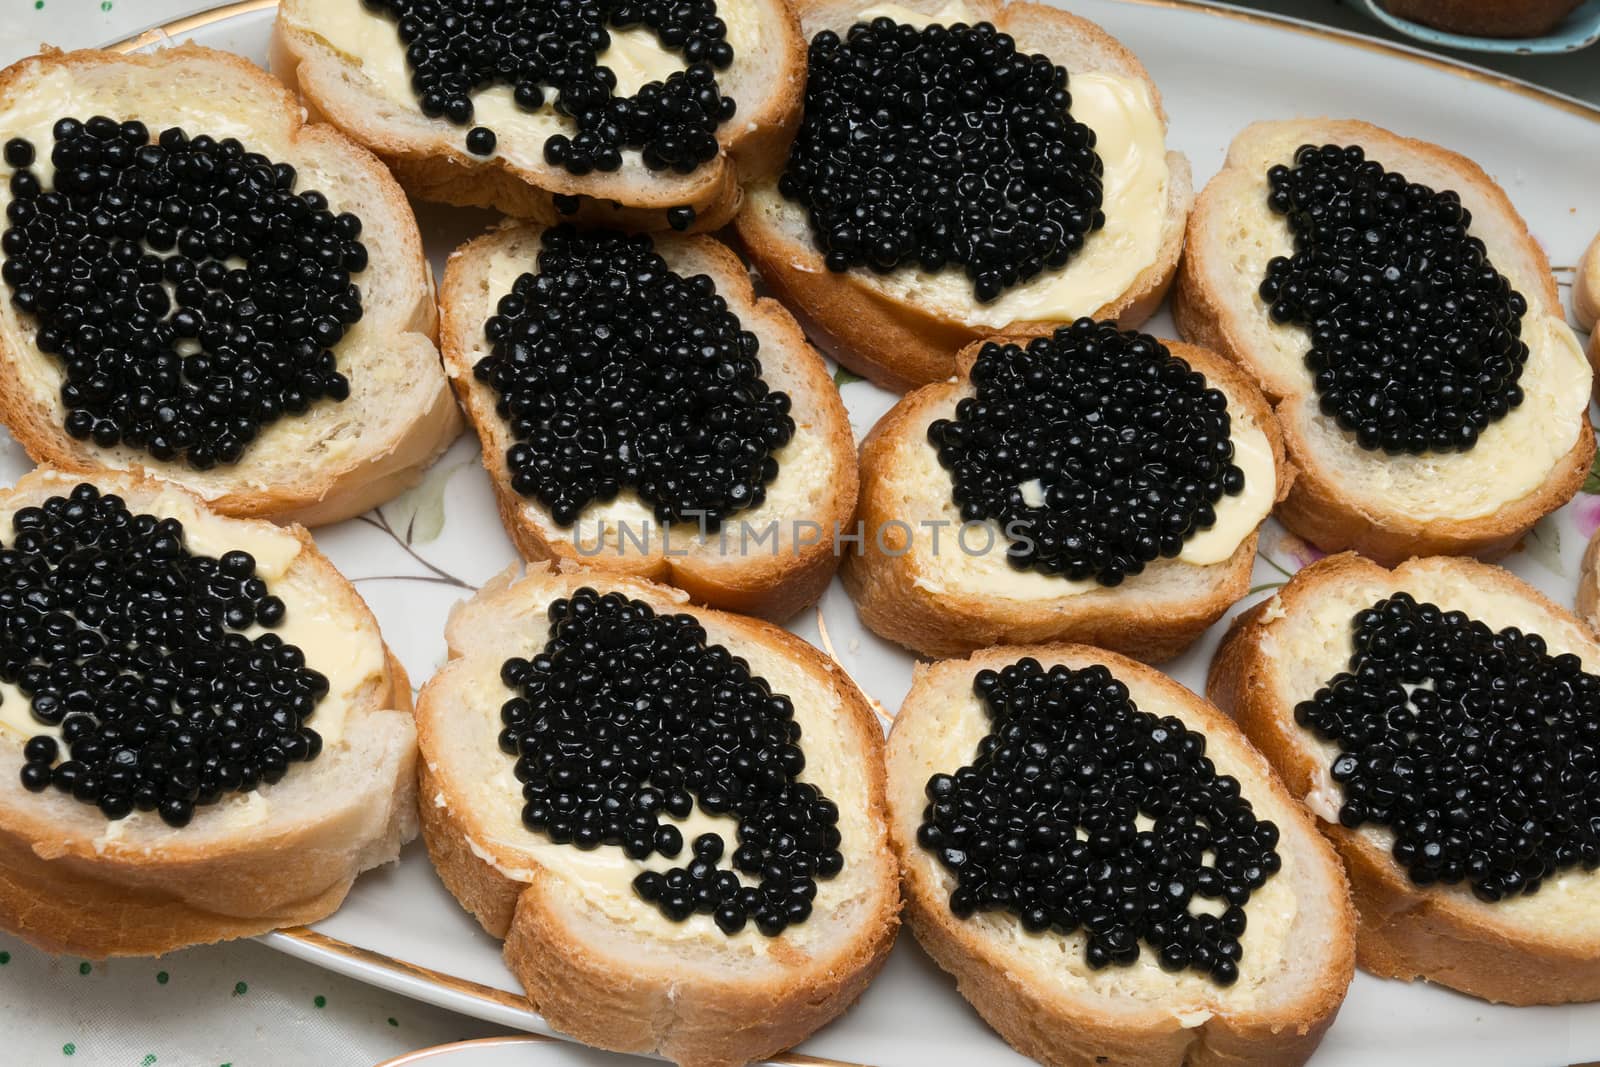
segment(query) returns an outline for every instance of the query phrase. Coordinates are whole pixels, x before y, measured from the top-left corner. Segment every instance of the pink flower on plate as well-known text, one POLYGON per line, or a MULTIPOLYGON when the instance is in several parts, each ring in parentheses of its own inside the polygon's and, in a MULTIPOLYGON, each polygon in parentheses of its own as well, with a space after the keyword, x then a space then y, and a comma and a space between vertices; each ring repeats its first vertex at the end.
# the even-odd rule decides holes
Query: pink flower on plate
POLYGON ((1583 493, 1578 496, 1569 507, 1574 526, 1579 535, 1587 542, 1600 527, 1600 496, 1583 493))
POLYGON ((1266 544, 1261 553, 1270 565, 1284 572, 1286 577, 1291 573, 1318 561, 1325 557, 1326 553, 1306 541, 1291 533, 1273 525, 1266 528, 1264 540, 1266 544))

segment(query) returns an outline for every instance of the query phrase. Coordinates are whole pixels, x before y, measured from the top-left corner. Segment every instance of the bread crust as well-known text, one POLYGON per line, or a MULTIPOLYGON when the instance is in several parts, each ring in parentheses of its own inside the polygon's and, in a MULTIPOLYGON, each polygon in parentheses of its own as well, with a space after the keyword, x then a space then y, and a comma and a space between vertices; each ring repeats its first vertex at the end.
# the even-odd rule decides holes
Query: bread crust
POLYGON ((1045 1064, 1072 1067, 1109 1064, 1148 1067, 1235 1067, 1244 1063, 1295 1065, 1307 1061, 1336 1017, 1353 974, 1355 916, 1339 861, 1304 811, 1289 797, 1265 760, 1243 743, 1236 726, 1213 706, 1155 670, 1117 654, 1080 644, 991 647, 966 659, 940 661, 920 670, 895 722, 889 741, 891 836, 900 859, 908 922, 922 947, 957 981, 958 988, 992 1027, 1020 1052, 1045 1064), (922 770, 908 760, 909 736, 950 714, 938 687, 982 669, 999 669, 1029 655, 1044 664, 1105 665, 1117 678, 1137 677, 1157 688, 1185 722, 1213 739, 1226 738, 1239 750, 1251 772, 1242 780, 1251 796, 1271 792, 1281 797, 1280 848, 1295 847, 1297 857, 1324 886, 1333 914, 1323 944, 1308 948, 1325 956, 1319 977, 1298 997, 1251 1009, 1214 1011, 1198 1025, 1186 1026, 1159 1005, 1137 1007, 1117 993, 1084 989, 1072 977, 1062 977, 1063 989, 1040 988, 1015 971, 979 930, 953 916, 942 888, 930 879, 914 835, 921 813, 900 807, 902 796, 922 794, 895 784, 922 770))
MULTIPOLYGON (((943 309, 912 304, 886 296, 865 282, 858 271, 831 272, 812 241, 796 241, 751 210, 742 210, 733 222, 741 244, 768 285, 842 364, 887 389, 903 391, 950 377, 957 352, 967 344, 991 335, 1044 336, 1065 320, 1015 321, 1001 327, 969 326, 943 309)), ((1155 313, 1172 283, 1183 243, 1183 228, 1192 200, 1189 164, 1180 152, 1167 153, 1170 172, 1168 204, 1150 207, 1166 212, 1163 240, 1156 257, 1118 298, 1096 309, 1081 309, 1081 314, 1134 329, 1155 313)), ((1137 57, 1095 23, 1049 6, 1018 0, 1010 3, 981 0, 968 5, 1003 31, 1020 36, 1019 49, 1028 49, 1027 28, 1045 26, 1051 34, 1076 38, 1082 51, 1097 56, 1100 66, 1144 82, 1164 128, 1167 120, 1158 90, 1137 57)), ((795 0, 807 39, 823 28, 846 29, 864 4, 855 0, 795 0)), ((931 13, 942 5, 942 0, 911 0, 905 6, 931 13)))
POLYGON ((1592 365, 1600 376, 1600 234, 1597 235, 1584 254, 1577 267, 1573 289, 1573 310, 1580 327, 1590 332, 1587 351, 1592 365))
POLYGON ((1591 538, 1582 557, 1575 599, 1576 613, 1600 635, 1600 528, 1591 538))
POLYGON ((685 205, 696 212, 690 230, 709 233, 727 224, 739 207, 742 184, 774 173, 799 121, 805 74, 806 50, 797 19, 785 0, 764 0, 762 44, 781 52, 776 71, 764 87, 768 94, 754 105, 740 99, 738 113, 716 131, 722 154, 691 173, 641 190, 628 172, 575 175, 555 166, 520 167, 501 157, 479 158, 463 149, 464 129, 435 122, 426 137, 396 127, 381 117, 383 99, 354 65, 313 34, 286 21, 298 9, 322 0, 286 0, 273 27, 271 70, 299 93, 309 111, 334 125, 381 158, 408 193, 418 199, 495 209, 505 214, 553 223, 563 219, 630 230, 668 230, 667 210, 685 205), (554 195, 582 197, 577 212, 566 216, 553 205, 554 195))
POLYGON ((747 270, 731 250, 708 236, 654 235, 657 248, 675 259, 681 256, 710 274, 744 327, 764 334, 760 355, 769 370, 779 358, 796 377, 795 387, 789 387, 798 434, 816 434, 827 456, 820 469, 807 474, 807 484, 821 486, 814 511, 772 516, 791 531, 797 523, 815 522, 825 534, 812 545, 789 544, 767 555, 755 550, 741 555, 731 536, 726 551, 714 551, 715 536, 705 552, 690 546, 673 549, 652 539, 649 552, 580 551, 573 539, 578 528, 562 529, 535 503, 513 490, 505 455, 512 442, 492 389, 475 377, 473 344, 482 338, 484 298, 480 295, 488 262, 498 252, 533 244, 543 227, 532 223, 505 225, 469 242, 450 257, 443 288, 443 352, 451 381, 482 444, 482 458, 493 485, 502 522, 523 557, 535 561, 552 560, 669 583, 685 590, 700 603, 780 621, 818 600, 840 563, 833 547, 832 531, 847 526, 856 507, 858 480, 854 440, 846 410, 822 358, 812 350, 798 324, 776 300, 755 296, 747 270))
POLYGON ((1417 555, 1471 555, 1492 559, 1507 554, 1540 518, 1563 505, 1580 489, 1595 454, 1595 434, 1585 418, 1576 441, 1535 491, 1475 518, 1420 518, 1401 505, 1375 496, 1356 496, 1338 483, 1306 435, 1306 426, 1298 411, 1311 386, 1302 376, 1286 377, 1265 364, 1249 342, 1248 322, 1261 313, 1257 306, 1237 307, 1211 281, 1236 269, 1222 262, 1221 235, 1228 225, 1229 183, 1246 168, 1242 158, 1255 138, 1284 125, 1302 129, 1304 139, 1382 147, 1448 170, 1458 179, 1457 189, 1471 189, 1519 234, 1518 253, 1534 264, 1541 290, 1525 294, 1531 307, 1561 317, 1559 294, 1545 254, 1502 189, 1472 160, 1430 143, 1403 137, 1363 121, 1322 119, 1280 123, 1258 123, 1245 129, 1234 141, 1223 171, 1201 192, 1190 220, 1186 250, 1178 271, 1172 309, 1181 336, 1236 361, 1256 376, 1277 411, 1290 461, 1299 473, 1276 515, 1288 529, 1327 552, 1351 549, 1391 566, 1417 555))
MULTIPOLYGON (((106 469, 124 469, 184 484, 205 496, 209 507, 225 515, 317 524, 336 521, 361 513, 413 485, 461 431, 461 421, 436 356, 437 314, 431 280, 413 215, 403 193, 378 160, 328 126, 304 123, 298 103, 275 79, 240 56, 187 44, 142 55, 89 50, 66 53, 50 48, 0 71, 0 103, 25 94, 27 81, 57 69, 84 73, 120 68, 131 76, 203 64, 235 88, 242 87, 286 128, 291 146, 337 155, 348 172, 357 176, 366 197, 361 207, 369 236, 377 219, 393 234, 395 256, 370 268, 404 280, 394 283, 415 294, 395 312, 389 335, 394 360, 408 363, 409 392, 391 400, 405 406, 405 422, 371 429, 346 457, 307 465, 294 479, 265 482, 240 474, 220 478, 221 470, 201 476, 182 462, 162 462, 142 453, 106 450, 66 434, 58 396, 29 388, 19 367, 26 361, 46 360, 29 337, 0 328, 0 417, 36 463, 87 474, 106 469)), ((362 392, 382 388, 353 375, 348 405, 360 404, 362 392)))
MULTIPOLYGON (((1316 822, 1343 859, 1361 919, 1357 936, 1358 959, 1362 968, 1380 976, 1410 981, 1423 978, 1493 1002, 1517 1005, 1570 1003, 1600 999, 1600 943, 1575 937, 1566 932, 1533 930, 1510 920, 1460 887, 1417 887, 1372 834, 1317 817, 1316 822)), ((1391 571, 1353 553, 1342 553, 1302 569, 1280 592, 1234 620, 1211 665, 1207 686, 1209 698, 1234 717, 1254 745, 1267 757, 1293 795, 1304 800, 1326 771, 1295 725, 1276 662, 1267 648, 1275 624, 1310 607, 1319 596, 1350 581, 1393 581, 1413 568, 1443 569, 1471 586, 1520 596, 1554 620, 1576 621, 1541 593, 1499 568, 1465 559, 1416 559, 1391 571)))
POLYGON ((806 642, 767 623, 685 604, 683 593, 634 578, 579 572, 557 573, 532 567, 519 576, 516 568, 485 586, 474 600, 492 615, 532 590, 556 588, 564 595, 585 585, 642 599, 663 611, 687 612, 725 624, 743 640, 777 648, 814 676, 828 678, 842 698, 836 712, 864 754, 872 822, 881 838, 877 852, 850 860, 873 865, 877 895, 857 933, 828 954, 810 957, 780 938, 769 943, 785 970, 765 977, 740 976, 735 970, 693 965, 678 958, 671 947, 634 939, 620 952, 602 922, 574 908, 570 887, 535 861, 490 838, 476 810, 452 788, 434 755, 451 729, 456 699, 450 688, 450 672, 472 635, 450 630, 451 662, 422 689, 417 706, 421 823, 429 854, 446 886, 492 936, 503 939, 505 960, 526 991, 531 1004, 556 1028, 590 1045, 622 1052, 655 1053, 689 1067, 731 1067, 766 1058, 805 1039, 852 1004, 881 968, 898 930, 900 898, 884 824, 883 734, 867 700, 831 661, 806 642))
MULTIPOLYGON (((867 534, 859 550, 846 558, 841 576, 865 626, 925 657, 964 655, 994 644, 1075 641, 1110 649, 1149 663, 1161 663, 1180 654, 1248 591, 1259 533, 1252 530, 1228 560, 1204 568, 1172 561, 1158 566, 1215 575, 1202 596, 1140 603, 1141 575, 1117 587, 1030 601, 1010 600, 983 594, 926 588, 916 556, 895 523, 914 523, 927 516, 906 514, 888 485, 900 468, 903 449, 920 446, 928 413, 968 388, 972 365, 985 342, 973 342, 958 354, 958 380, 927 385, 907 395, 880 419, 861 445, 861 491, 857 517, 867 534), (881 542, 873 533, 887 531, 881 542)), ((1176 341, 1161 342, 1226 394, 1235 413, 1243 408, 1270 441, 1277 478, 1274 500, 1282 500, 1297 475, 1287 460, 1276 420, 1256 385, 1233 364, 1202 348, 1176 341)), ((1027 339, 997 338, 1002 343, 1027 339)))
MULTIPOLYGON (((231 831, 221 838, 150 841, 100 838, 62 817, 58 804, 88 807, 54 793, 32 794, 9 788, 0 797, 0 928, 47 951, 93 958, 156 955, 187 946, 249 936, 319 920, 336 911, 360 871, 397 858, 400 846, 415 834, 414 729, 410 721, 411 691, 404 669, 385 646, 384 675, 356 697, 346 720, 346 738, 358 733, 382 756, 379 768, 357 766, 346 752, 328 752, 319 759, 352 762, 351 771, 379 772, 377 780, 347 784, 347 795, 317 818, 231 831)), ((289 531, 305 546, 293 567, 310 567, 320 590, 355 626, 376 633, 376 622, 354 588, 319 551, 303 527, 291 526, 289 531)), ((66 472, 40 468, 0 495, 0 502, 67 492, 82 479, 66 472)), ((134 508, 166 484, 119 472, 94 477, 95 485, 125 497, 134 508)), ((0 737, 0 775, 13 784, 22 765, 20 745, 0 737)), ((294 771, 282 782, 262 789, 270 799, 296 787, 294 771)))

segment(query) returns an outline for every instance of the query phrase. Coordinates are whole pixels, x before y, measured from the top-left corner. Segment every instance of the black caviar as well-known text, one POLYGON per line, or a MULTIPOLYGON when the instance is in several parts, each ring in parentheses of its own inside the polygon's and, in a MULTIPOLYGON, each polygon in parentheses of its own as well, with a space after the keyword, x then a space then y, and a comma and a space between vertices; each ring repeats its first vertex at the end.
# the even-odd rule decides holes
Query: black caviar
MULTIPOLYGON (((238 461, 263 427, 286 415, 300 415, 321 399, 343 401, 350 391, 333 349, 362 314, 361 294, 351 278, 368 265, 356 215, 330 212, 326 197, 315 191, 295 192, 296 170, 227 140, 168 128, 153 143, 144 123, 97 116, 84 122, 64 117, 54 125, 49 192, 31 164, 13 164, 0 271, 16 308, 36 321, 35 345, 60 363, 66 432, 104 447, 127 444, 163 461, 180 458, 197 470, 238 461)), ((6 159, 31 159, 33 147, 15 139, 7 144, 6 159)))
POLYGON ((779 187, 782 194, 804 206, 829 270, 842 271, 861 265, 885 272, 910 263, 932 272, 956 263, 964 267, 979 301, 988 301, 1047 268, 1061 267, 1081 248, 1087 235, 1104 226, 1101 160, 1095 151, 1095 132, 1071 117, 1067 72, 1044 56, 1018 53, 1013 39, 987 23, 919 28, 881 18, 853 26, 843 39, 831 31, 817 33, 810 46, 804 117, 779 187))
POLYGON ((634 891, 674 922, 705 913, 728 935, 752 923, 768 937, 809 918, 818 880, 832 878, 843 868, 837 806, 814 786, 796 780, 806 764, 792 703, 723 646, 707 643, 706 631, 691 614, 659 615, 646 603, 583 587, 549 605, 549 641, 531 659, 507 659, 501 679, 518 694, 503 705, 500 747, 517 758, 514 774, 524 785, 523 823, 555 842, 587 850, 614 846, 636 861, 658 854, 673 860, 684 852, 683 833, 662 814, 682 819, 694 810, 738 820, 737 841, 707 832, 688 843, 691 859, 663 871, 642 871, 633 882, 634 891))
POLYGON ((1343 793, 1339 822, 1352 830, 1373 823, 1394 833, 1393 856, 1417 885, 1470 883, 1474 895, 1487 902, 1538 890, 1544 879, 1573 866, 1592 872, 1600 863, 1600 677, 1587 673, 1573 654, 1550 655, 1543 637, 1511 627, 1496 631, 1466 615, 1397 592, 1355 615, 1350 666, 1294 709, 1296 723, 1339 747, 1329 771, 1343 793))
POLYGON ((1364 448, 1396 454, 1469 450, 1486 427, 1523 402, 1519 380, 1530 351, 1519 335, 1528 303, 1490 263, 1483 242, 1470 234, 1471 217, 1457 194, 1417 184, 1367 158, 1359 146, 1307 145, 1298 149, 1293 166, 1277 165, 1268 172, 1271 209, 1285 216, 1294 235, 1294 256, 1273 258, 1259 292, 1275 321, 1305 326, 1312 345, 1305 357, 1322 410, 1364 448))
POLYGON ((1125 686, 1100 664, 1078 670, 1025 658, 999 671, 980 670, 973 682, 992 723, 969 766, 930 777, 918 842, 957 878, 948 900, 953 914, 964 919, 980 911, 1010 911, 1030 933, 1084 931, 1087 963, 1095 969, 1137 961, 1141 941, 1154 949, 1164 970, 1194 969, 1225 985, 1237 980, 1248 899, 1280 868, 1277 825, 1256 818, 1236 779, 1218 774, 1205 752, 1207 739, 1175 718, 1140 712, 1125 686), (1215 911, 1190 908, 1196 899, 1212 902, 1215 911))
POLYGON ((322 738, 307 725, 330 683, 307 664, 304 652, 271 632, 246 636, 251 626, 274 627, 285 619, 284 603, 270 593, 249 552, 229 551, 218 559, 189 553, 180 520, 133 513, 121 498, 82 483, 70 493, 15 512, 8 545, 0 548, 0 680, 15 686, 29 701, 34 721, 59 729, 61 740, 44 733, 26 741, 21 780, 33 792, 54 787, 118 820, 136 810, 155 811, 171 826, 186 825, 196 807, 281 779, 291 764, 316 758, 322 738))
MULTIPOLYGON (((422 114, 465 126, 474 120, 473 94, 493 86, 509 86, 520 110, 537 112, 549 98, 556 112, 574 121, 576 133, 547 138, 543 150, 546 161, 576 175, 618 170, 626 149, 638 149, 647 168, 688 173, 719 154, 716 129, 735 114, 735 101, 720 94, 715 71, 728 68, 734 55, 714 0, 362 0, 366 8, 395 20, 422 114), (597 59, 610 45, 610 32, 635 27, 649 29, 662 48, 680 55, 687 67, 662 81, 646 83, 633 97, 616 96, 617 76, 597 59)), ((494 134, 481 125, 468 134, 468 149, 478 155, 494 151, 494 134)))
POLYGON ((1215 524, 1217 502, 1244 489, 1244 473, 1234 463, 1226 396, 1152 337, 1084 318, 1025 345, 986 343, 970 372, 975 395, 958 402, 954 418, 932 421, 927 435, 953 480, 953 498, 966 522, 994 520, 1008 538, 1007 557, 1012 566, 1113 586, 1160 557, 1175 557, 1192 534, 1215 524))
POLYGON ((492 387, 515 442, 506 454, 513 489, 542 503, 560 526, 571 526, 590 502, 612 500, 622 488, 632 488, 662 522, 690 521, 715 530, 730 513, 760 505, 779 468, 774 455, 795 431, 787 393, 770 390, 761 375, 757 336, 743 329, 708 275, 682 276, 669 269, 650 237, 561 227, 545 230, 535 272, 521 274, 484 328, 493 349, 474 366, 477 378, 492 387))

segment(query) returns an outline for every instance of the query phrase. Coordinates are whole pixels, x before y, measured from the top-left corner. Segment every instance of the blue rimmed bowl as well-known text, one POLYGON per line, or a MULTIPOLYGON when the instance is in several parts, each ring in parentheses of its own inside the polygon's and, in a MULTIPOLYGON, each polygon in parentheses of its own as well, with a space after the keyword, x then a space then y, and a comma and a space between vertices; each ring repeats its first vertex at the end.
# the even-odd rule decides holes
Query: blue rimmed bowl
POLYGON ((1550 33, 1532 38, 1494 38, 1451 33, 1396 16, 1384 8, 1380 0, 1346 0, 1353 6, 1397 32, 1432 47, 1455 49, 1506 55, 1535 55, 1574 52, 1600 42, 1600 0, 1588 0, 1574 11, 1550 33))

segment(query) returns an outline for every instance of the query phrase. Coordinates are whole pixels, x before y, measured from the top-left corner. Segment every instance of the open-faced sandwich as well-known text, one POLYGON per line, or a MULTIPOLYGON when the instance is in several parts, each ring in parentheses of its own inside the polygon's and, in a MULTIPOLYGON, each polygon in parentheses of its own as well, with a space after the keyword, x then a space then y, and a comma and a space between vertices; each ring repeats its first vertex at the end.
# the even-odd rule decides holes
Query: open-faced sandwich
POLYGON ((537 1010, 556 1028, 601 1048, 659 1055, 692 1067, 731 1067, 767 1057, 804 1039, 850 1005, 880 968, 899 928, 899 883, 885 828, 881 728, 854 684, 814 647, 767 623, 688 605, 681 592, 628 577, 532 570, 502 577, 453 612, 446 634, 451 658, 419 696, 420 812, 429 852, 446 886, 492 936, 504 940, 504 957, 537 1010))
POLYGON ((864 623, 879 634, 928 656, 962 654, 994 644, 1062 640, 1092 643, 1153 662, 1176 656, 1248 591, 1260 525, 1293 478, 1269 407, 1247 375, 1212 352, 1082 319, 1044 339, 984 341, 962 350, 958 377, 911 392, 882 418, 861 447, 860 551, 847 557, 843 577, 864 623))
POLYGON ((1174 275, 1192 195, 1187 161, 1166 148, 1166 119, 1158 93, 1138 59, 1096 25, 1054 7, 1024 2, 918 0, 877 4, 867 0, 802 0, 796 5, 810 46, 804 117, 782 176, 752 186, 735 225, 766 282, 827 341, 840 361, 886 387, 904 389, 950 377, 958 350, 984 336, 1049 334, 1056 325, 1086 316, 1137 326, 1154 313, 1174 275))
POLYGON ((415 740, 407 677, 388 652, 369 609, 300 528, 222 517, 182 488, 124 473, 84 476, 42 468, 0 495, 0 928, 52 952, 92 957, 150 954, 317 921, 338 908, 358 872, 392 860, 415 831, 415 740))
POLYGON ((1565 316, 1547 258, 1504 193, 1474 162, 1444 149, 1356 121, 1299 120, 1253 124, 1234 140, 1224 168, 1204 189, 1192 217, 1173 310, 1184 338, 1229 356, 1255 376, 1276 408, 1295 480, 1277 515, 1290 530, 1328 552, 1350 548, 1389 564, 1427 554, 1503 555, 1541 518, 1569 500, 1587 476, 1596 446, 1588 415, 1592 373, 1565 316))
POLYGON ((434 346, 437 308, 415 221, 403 193, 377 160, 326 125, 305 125, 295 99, 269 75, 237 56, 187 45, 143 55, 49 51, 0 71, 0 418, 36 461, 79 472, 138 470, 186 485, 221 513, 324 523, 358 514, 407 488, 459 432, 461 423, 434 346))
POLYGON ((920 671, 895 720, 888 747, 890 832, 901 862, 909 922, 919 940, 988 1023, 1021 1052, 1049 1065, 1129 1067, 1300 1064, 1311 1055, 1340 1007, 1353 974, 1355 917, 1337 857, 1267 764, 1219 710, 1150 667, 1084 645, 991 648, 968 659, 941 661, 920 671))
POLYGON ((795 17, 783 0, 691 0, 682 3, 486 4, 470 0, 287 0, 280 4, 274 44, 273 70, 300 91, 308 107, 378 154, 413 196, 552 221, 562 215, 633 229, 716 229, 738 208, 741 182, 775 171, 799 118, 805 52, 795 17))

